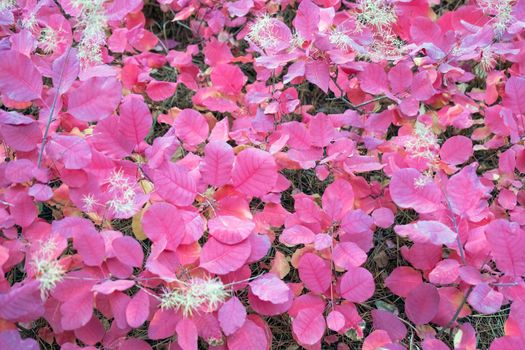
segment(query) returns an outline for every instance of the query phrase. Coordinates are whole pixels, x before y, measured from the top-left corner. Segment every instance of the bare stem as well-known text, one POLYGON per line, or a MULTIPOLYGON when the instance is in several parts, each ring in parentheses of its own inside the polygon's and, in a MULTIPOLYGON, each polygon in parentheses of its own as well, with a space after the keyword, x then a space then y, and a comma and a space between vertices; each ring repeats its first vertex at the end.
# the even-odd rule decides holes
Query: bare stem
POLYGON ((68 62, 69 56, 71 50, 71 46, 67 52, 63 65, 61 69, 57 86, 55 87, 56 91, 50 110, 48 119, 44 133, 43 138, 39 152, 38 157, 37 164, 37 168, 40 168, 41 163, 49 131, 52 122, 57 100, 59 95, 60 88, 62 81, 65 68, 68 62))

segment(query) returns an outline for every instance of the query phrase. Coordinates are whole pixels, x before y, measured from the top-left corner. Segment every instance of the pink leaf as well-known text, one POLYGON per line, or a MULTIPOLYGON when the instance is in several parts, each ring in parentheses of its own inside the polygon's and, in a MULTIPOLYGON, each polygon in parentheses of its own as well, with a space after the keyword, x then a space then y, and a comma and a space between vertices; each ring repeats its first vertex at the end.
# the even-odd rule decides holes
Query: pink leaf
POLYGON ((221 328, 226 336, 232 335, 235 332, 242 327, 246 320, 246 310, 244 306, 237 297, 233 297, 223 304, 219 310, 218 314, 218 318, 221 328))
POLYGON ((388 82, 387 75, 382 65, 373 63, 369 63, 364 71, 359 73, 360 86, 363 91, 374 95, 382 93, 388 92, 388 82))
POLYGON ((525 114, 525 78, 521 77, 517 77, 513 76, 508 79, 505 85, 505 95, 503 100, 503 104, 517 114, 525 114))
POLYGON ((102 237, 95 229, 91 228, 92 229, 82 229, 74 234, 73 245, 78 252, 82 258, 85 264, 89 266, 100 266, 105 258, 105 247, 104 240, 102 237))
POLYGON ((502 219, 498 219, 491 222, 486 228, 486 237, 492 252, 492 256, 499 270, 510 276, 519 277, 525 275, 525 251, 523 247, 525 243, 525 231, 520 228, 519 224, 502 219))
POLYGON ((74 295, 60 306, 61 320, 61 325, 64 330, 73 330, 82 327, 88 323, 92 317, 93 313, 93 294, 84 292, 74 295))
POLYGON ((332 275, 329 263, 320 257, 312 253, 306 253, 300 258, 298 268, 300 277, 307 288, 316 293, 322 293, 328 289, 331 283, 332 275))
POLYGON ((397 234, 403 237, 407 237, 415 242, 422 243, 431 243, 436 245, 449 244, 453 243, 456 239, 457 233, 454 232, 447 226, 438 221, 429 221, 419 220, 417 222, 405 225, 397 225, 393 228, 397 234))
POLYGON ((325 189, 322 198, 322 205, 325 212, 334 220, 338 221, 349 211, 353 209, 354 201, 354 192, 351 184, 345 180, 341 179, 337 179, 325 189))
POLYGON ((459 173, 458 173, 451 177, 448 182, 446 188, 447 197, 450 203, 451 208, 454 213, 460 215, 475 216, 484 209, 488 205, 484 199, 490 193, 490 189, 482 184, 476 173, 476 163, 463 168, 459 173))
POLYGON ((40 350, 39 344, 35 340, 30 338, 26 339, 22 339, 20 333, 16 330, 2 330, 0 333, 0 348, 7 350, 40 350))
POLYGON ((79 86, 68 92, 68 112, 79 120, 89 122, 98 121, 108 117, 116 109, 121 98, 121 85, 116 78, 110 77, 93 77, 81 83, 79 86))
POLYGON ((439 152, 441 160, 451 165, 456 165, 461 164, 467 161, 473 154, 473 150, 472 141, 468 138, 464 136, 458 135, 460 136, 455 136, 448 139, 445 142, 441 147, 440 152, 439 152))
POLYGON ((486 283, 482 283, 475 286, 467 299, 469 304, 475 308, 479 312, 486 314, 491 314, 499 311, 504 300, 504 295, 501 293, 495 290, 486 283))
POLYGON ((268 301, 275 304, 279 304, 289 301, 289 296, 290 288, 280 279, 275 275, 271 273, 268 273, 261 276, 250 283, 250 287, 253 294, 257 296, 260 300, 268 301))
POLYGON ((336 245, 334 249, 332 258, 336 266, 346 269, 350 269, 353 267, 358 267, 365 263, 367 256, 365 252, 358 246, 354 243, 350 242, 341 242, 336 245))
POLYGON ((293 21, 294 26, 300 36, 306 40, 312 40, 319 30, 318 26, 320 19, 320 11, 319 7, 309 0, 304 0, 299 4, 296 15, 293 21))
POLYGON ((311 118, 309 125, 309 131, 311 139, 311 143, 315 146, 322 147, 328 146, 333 140, 335 136, 335 129, 330 119, 326 115, 322 114, 318 114, 311 118))
POLYGON ((32 123, 25 125, 2 125, 0 128, 0 134, 7 145, 17 151, 28 152, 33 150, 37 148, 37 144, 42 141, 42 133, 37 123, 32 123))
POLYGON ((300 225, 294 225, 294 226, 287 228, 283 231, 279 237, 280 242, 287 245, 292 246, 299 244, 308 244, 313 242, 315 238, 315 234, 308 228, 304 226, 300 225))
POLYGON ((210 78, 214 88, 225 94, 240 94, 243 87, 247 80, 241 69, 235 65, 225 63, 221 63, 213 67, 210 78))
POLYGON ((241 268, 246 262, 251 252, 251 245, 247 240, 235 245, 226 245, 213 238, 209 238, 202 248, 200 259, 200 267, 201 267, 212 273, 223 275, 241 268))
POLYGON ((356 303, 364 302, 372 296, 375 290, 374 280, 372 275, 367 269, 360 267, 350 269, 342 276, 340 287, 340 293, 342 297, 349 301, 356 303))
POLYGON ((268 340, 265 333, 265 330, 257 325, 256 323, 249 319, 244 322, 244 325, 233 334, 227 338, 228 350, 267 350, 268 346, 268 340))
POLYGON ((0 93, 15 101, 23 102, 24 101, 30 101, 41 97, 43 85, 42 76, 33 63, 28 57, 14 50, 5 50, 0 52, 0 93))
POLYGON ((200 171, 203 178, 206 183, 218 187, 226 184, 230 182, 233 165, 235 156, 232 147, 225 142, 221 141, 214 141, 207 144, 204 150, 205 153, 203 161, 201 165, 200 171))
POLYGON ((92 158, 92 154, 90 146, 83 138, 76 136, 69 136, 54 134, 46 147, 46 151, 53 160, 63 162, 65 169, 83 169, 91 163, 92 158))
POLYGON ((437 315, 440 298, 437 288, 431 284, 423 283, 412 290, 407 296, 405 303, 405 311, 409 319, 416 325, 422 325, 431 321, 437 315))
POLYGON ((173 82, 159 81, 154 80, 147 84, 146 91, 149 98, 150 98, 154 101, 159 102, 169 98, 174 95, 178 84, 173 82))
POLYGON ((244 150, 237 155, 232 175, 233 184, 237 190, 249 196, 261 197, 270 191, 276 184, 278 176, 276 163, 272 156, 267 152, 254 148, 250 148, 244 150))
POLYGON ((36 320, 43 315, 44 309, 39 287, 41 283, 35 280, 23 285, 16 285, 6 292, 0 292, 0 319, 2 319, 13 322, 28 322, 36 320))
POLYGON ((407 329, 403 323, 395 315, 390 312, 382 310, 376 309, 377 310, 372 310, 373 328, 377 330, 384 330, 388 333, 390 338, 395 341, 400 341, 405 337, 407 333, 407 329))
POLYGON ((135 267, 141 267, 144 258, 144 254, 140 245, 137 241, 130 236, 123 236, 115 239, 111 242, 113 250, 118 260, 125 264, 135 267))
POLYGON ((326 319, 327 324, 328 328, 336 332, 337 332, 344 328, 346 321, 344 316, 341 312, 337 311, 334 310, 329 313, 326 319))
POLYGON ((179 114, 175 120, 173 127, 175 130, 175 135, 186 144, 190 146, 196 146, 205 141, 208 136, 209 128, 207 121, 200 113, 192 109, 183 109, 179 114))
POLYGON ((329 64, 323 61, 319 60, 315 60, 306 63, 305 68, 305 76, 308 81, 318 86, 322 90, 326 93, 328 93, 329 83, 330 79, 329 64))
POLYGON ((136 282, 129 280, 108 280, 101 283, 94 285, 91 290, 96 293, 107 295, 114 293, 116 291, 124 291, 134 286, 136 282))
POLYGON ((390 182, 390 193, 394 202, 402 208, 413 208, 419 213, 428 213, 433 212, 440 208, 441 204, 442 194, 440 190, 434 182, 425 185, 420 187, 416 186, 416 181, 423 175, 414 169, 407 168, 396 171, 393 175, 390 182))
POLYGON ((155 189, 158 194, 167 201, 178 206, 187 206, 192 204, 195 198, 197 192, 195 179, 191 176, 185 168, 171 162, 168 162, 154 171, 153 176, 153 180, 155 185, 155 189))
POLYGON ((148 294, 142 290, 139 290, 135 296, 131 300, 128 304, 126 310, 126 319, 129 326, 133 328, 137 328, 141 326, 145 322, 149 315, 149 306, 150 302, 148 294))
POLYGON ((292 328, 295 335, 301 344, 312 345, 320 341, 325 331, 326 327, 325 320, 321 312, 315 308, 307 308, 300 311, 299 312, 292 322, 292 328))
POLYGON ((177 325, 176 328, 177 340, 178 344, 182 349, 187 350, 196 350, 199 348, 197 347, 198 333, 197 328, 194 322, 187 318, 183 318, 177 325))
POLYGON ((148 134, 152 123, 152 116, 148 107, 145 103, 142 96, 134 94, 130 94, 125 97, 120 107, 119 130, 119 137, 123 138, 127 141, 135 145, 140 144, 148 134))
POLYGON ((434 269, 429 273, 429 281, 435 284, 449 284, 454 283, 459 276, 459 269, 460 265, 457 260, 449 259, 444 259, 438 263, 434 269))
POLYGON ((148 337, 153 340, 156 340, 170 337, 174 335, 176 326, 178 322, 182 319, 183 316, 171 309, 166 310, 159 308, 155 313, 149 324, 148 331, 148 337))
POLYGON ((219 241, 226 244, 236 244, 246 239, 253 231, 255 227, 255 223, 253 221, 246 219, 241 219, 234 216, 218 216, 208 221, 209 234, 219 241))
POLYGON ((169 203, 155 203, 146 210, 142 220, 142 224, 144 231, 150 240, 154 242, 160 241, 164 238, 170 243, 170 247, 176 248, 181 242, 184 236, 182 231, 183 227, 179 224, 183 221, 177 208, 169 203))
POLYGON ((70 88, 78 76, 80 69, 79 61, 77 55, 77 50, 72 48, 71 50, 67 50, 58 58, 53 62, 52 67, 52 76, 53 86, 58 89, 59 94, 63 94, 67 92, 70 88))

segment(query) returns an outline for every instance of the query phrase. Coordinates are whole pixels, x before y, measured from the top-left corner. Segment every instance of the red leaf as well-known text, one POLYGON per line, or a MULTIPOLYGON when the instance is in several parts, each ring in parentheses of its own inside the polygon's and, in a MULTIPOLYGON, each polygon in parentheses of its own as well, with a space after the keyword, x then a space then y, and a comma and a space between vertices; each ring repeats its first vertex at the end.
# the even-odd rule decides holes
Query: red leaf
POLYGON ((244 150, 237 155, 232 175, 233 184, 237 190, 249 196, 254 196, 261 197, 270 191, 276 184, 278 176, 276 163, 272 156, 267 152, 254 148, 250 148, 244 150))
POLYGON ((300 343, 306 345, 313 345, 320 341, 325 331, 326 327, 325 320, 321 312, 315 308, 307 308, 300 311, 299 312, 292 322, 292 328, 295 335, 300 343))
POLYGON ((5 50, 0 52, 0 92, 12 100, 22 102, 41 98, 43 85, 42 76, 33 63, 28 57, 14 50, 5 50))
POLYGON ((223 275, 239 269, 245 264, 251 253, 251 245, 247 240, 235 245, 226 245, 211 237, 207 241, 202 248, 200 259, 200 267, 201 267, 212 273, 223 275))
POLYGON ((246 320, 246 310, 244 306, 237 297, 233 297, 223 304, 219 310, 218 314, 218 318, 221 328, 226 336, 232 335, 235 332, 242 327, 246 320))
POLYGON ((328 289, 332 280, 332 275, 329 263, 325 260, 313 253, 306 253, 300 258, 298 268, 300 277, 307 288, 316 293, 322 293, 328 289))
POLYGON ((437 288, 431 284, 423 283, 412 290, 407 296, 405 303, 405 311, 409 319, 416 325, 422 325, 431 321, 437 315, 440 298, 437 288))
POLYGON ((342 297, 349 301, 356 303, 360 303, 365 301, 371 297, 374 294, 375 288, 374 280, 372 275, 367 269, 360 267, 350 269, 342 276, 340 287, 340 293, 342 297))

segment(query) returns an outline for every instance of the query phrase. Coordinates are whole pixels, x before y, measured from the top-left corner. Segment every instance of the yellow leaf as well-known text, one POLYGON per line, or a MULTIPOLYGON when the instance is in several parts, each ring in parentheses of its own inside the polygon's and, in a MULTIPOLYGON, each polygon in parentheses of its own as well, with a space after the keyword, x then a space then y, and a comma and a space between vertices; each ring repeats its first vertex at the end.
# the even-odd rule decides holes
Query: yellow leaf
POLYGON ((132 230, 136 238, 141 241, 146 239, 147 237, 145 234, 141 223, 144 211, 144 209, 139 212, 133 216, 132 221, 132 230))

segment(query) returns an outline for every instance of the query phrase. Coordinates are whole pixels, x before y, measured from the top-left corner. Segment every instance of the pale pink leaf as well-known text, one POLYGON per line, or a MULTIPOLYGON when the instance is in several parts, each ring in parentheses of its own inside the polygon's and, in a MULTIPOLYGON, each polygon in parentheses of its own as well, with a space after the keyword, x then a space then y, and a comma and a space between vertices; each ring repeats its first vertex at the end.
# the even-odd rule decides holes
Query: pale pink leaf
POLYGON ((106 295, 112 294, 116 291, 124 291, 134 286, 136 282, 129 280, 108 280, 101 283, 94 285, 91 290, 94 292, 106 295))
POLYGON ((218 312, 218 318, 221 328, 226 336, 232 335, 236 331, 243 326, 247 316, 246 309, 237 297, 235 296, 231 298, 221 306, 218 312))
POLYGON ((336 332, 338 332, 342 329, 343 329, 346 323, 346 321, 344 315, 340 312, 335 310, 330 312, 326 318, 326 320, 328 328, 336 332))
POLYGON ((394 226, 394 229, 397 234, 403 237, 407 237, 413 241, 419 243, 431 243, 437 245, 450 244, 456 241, 457 234, 449 228, 449 227, 438 221, 431 221, 419 220, 417 222, 405 225, 398 225, 394 226))
POLYGON ((459 276, 459 269, 460 265, 457 260, 449 259, 444 259, 438 263, 434 269, 429 273, 429 281, 435 284, 442 284, 442 285, 454 283, 459 276))
POLYGON ((349 211, 353 209, 354 201, 354 192, 351 184, 347 181, 343 179, 337 179, 326 188, 322 197, 322 205, 325 212, 334 220, 339 221, 349 211))
POLYGON ((446 188, 447 199, 453 212, 459 215, 475 216, 487 206, 486 198, 490 192, 490 189, 482 184, 476 173, 476 163, 463 168, 459 173, 458 173, 451 177, 447 183, 446 188))
POLYGON ((63 94, 67 92, 70 88, 78 76, 80 70, 80 66, 78 58, 76 49, 70 49, 72 50, 67 50, 58 58, 53 62, 52 67, 52 76, 53 86, 58 89, 59 94, 63 94))
POLYGON ((369 63, 366 67, 364 71, 359 73, 360 85, 361 88, 364 92, 376 95, 377 94, 384 93, 388 91, 388 82, 387 75, 384 70, 383 65, 374 63, 369 63))
POLYGON ((147 319, 149 315, 149 306, 150 302, 148 294, 142 290, 139 290, 136 295, 134 295, 128 304, 126 310, 126 319, 129 326, 133 328, 137 328, 141 326, 147 319))
POLYGON ((50 140, 45 150, 53 160, 63 162, 65 169, 82 169, 86 167, 91 163, 92 157, 91 148, 84 138, 73 136, 54 134, 50 140))

